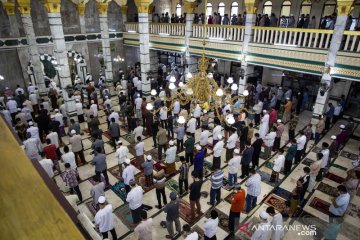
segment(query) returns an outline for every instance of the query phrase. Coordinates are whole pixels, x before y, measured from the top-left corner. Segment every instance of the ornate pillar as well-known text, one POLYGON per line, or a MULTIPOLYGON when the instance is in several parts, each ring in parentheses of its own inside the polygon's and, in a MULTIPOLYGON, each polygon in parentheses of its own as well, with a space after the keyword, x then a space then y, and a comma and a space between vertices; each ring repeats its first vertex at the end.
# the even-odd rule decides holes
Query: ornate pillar
POLYGON ((153 0, 134 0, 138 10, 139 26, 139 31, 140 53, 141 74, 142 88, 142 92, 145 97, 150 97, 151 86, 150 85, 150 80, 146 78, 148 78, 148 73, 150 70, 150 61, 149 38, 149 6, 153 0))
POLYGON ((112 95, 114 94, 113 74, 112 67, 112 60, 111 53, 109 36, 108 23, 108 15, 107 17, 108 3, 110 1, 104 0, 106 1, 100 1, 100 3, 99 0, 96 3, 96 7, 99 13, 100 27, 101 31, 102 45, 103 55, 105 67, 105 73, 106 83, 107 87, 112 95))
MULTIPOLYGON (((49 23, 53 44, 53 49, 55 58, 57 59, 58 65, 59 80, 63 89, 66 89, 68 87, 72 87, 72 83, 69 69, 67 52, 65 42, 63 29, 61 16, 60 11, 61 4, 61 0, 42 0, 47 10, 48 14, 49 23)), ((76 113, 75 105, 75 101, 73 97, 66 91, 62 91, 65 102, 66 111, 70 119, 71 118, 76 118, 77 114, 76 113)))
POLYGON ((33 68, 34 77, 39 90, 40 95, 46 94, 46 89, 44 81, 44 77, 42 68, 42 64, 41 62, 35 35, 34 31, 33 24, 30 12, 31 11, 30 4, 30 0, 18 0, 18 5, 19 5, 18 9, 21 15, 22 24, 26 35, 30 60, 32 64, 33 68))
POLYGON ((353 7, 354 0, 337 0, 337 16, 333 34, 328 52, 326 61, 319 90, 317 96, 313 111, 313 120, 312 122, 316 123, 316 119, 325 112, 329 100, 330 92, 330 88, 332 84, 331 68, 334 67, 337 53, 340 47, 343 37, 347 19, 348 15, 351 11, 353 7))
POLYGON ((15 14, 15 1, 12 2, 6 1, 4 3, 3 1, 3 6, 8 16, 10 24, 10 36, 13 37, 20 37, 19 28, 15 14))
POLYGON ((253 66, 248 66, 246 59, 250 41, 251 41, 253 36, 253 32, 252 27, 255 26, 256 19, 256 15, 257 7, 259 3, 259 0, 244 0, 246 12, 246 17, 244 35, 242 54, 243 55, 241 63, 241 67, 243 75, 241 77, 240 75, 238 92, 240 96, 246 88, 248 75, 249 75, 254 72, 253 71, 253 66))
POLYGON ((195 59, 190 57, 190 49, 189 51, 190 45, 190 38, 192 37, 193 31, 193 27, 194 13, 196 6, 196 1, 192 2, 186 1, 184 1, 184 5, 186 14, 185 36, 185 56, 187 67, 185 70, 185 73, 191 72, 195 72, 194 71, 190 71, 194 68, 196 69, 196 65, 197 63, 195 59))
POLYGON ((85 9, 86 3, 89 1, 87 0, 86 0, 82 2, 77 5, 77 9, 79 16, 80 32, 83 34, 87 33, 86 32, 85 15, 85 9))

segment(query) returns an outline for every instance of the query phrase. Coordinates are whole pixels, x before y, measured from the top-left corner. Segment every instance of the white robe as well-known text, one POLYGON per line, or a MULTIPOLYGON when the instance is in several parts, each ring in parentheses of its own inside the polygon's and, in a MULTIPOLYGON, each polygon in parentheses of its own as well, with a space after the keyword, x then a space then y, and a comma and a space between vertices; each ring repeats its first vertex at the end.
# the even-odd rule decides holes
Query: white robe
POLYGON ((269 129, 269 114, 266 114, 262 117, 259 129, 259 132, 260 138, 264 139, 265 135, 268 133, 269 129))
POLYGON ((271 222, 272 228, 271 240, 279 240, 283 238, 284 236, 284 231, 278 227, 275 226, 279 226, 283 227, 283 219, 281 213, 277 213, 273 218, 271 222))

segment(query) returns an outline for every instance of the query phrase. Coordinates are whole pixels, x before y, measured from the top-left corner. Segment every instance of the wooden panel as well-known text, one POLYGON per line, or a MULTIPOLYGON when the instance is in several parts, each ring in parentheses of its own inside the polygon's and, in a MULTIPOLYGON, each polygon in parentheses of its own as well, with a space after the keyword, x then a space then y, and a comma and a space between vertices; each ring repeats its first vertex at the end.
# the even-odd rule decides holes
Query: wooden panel
POLYGON ((1 162, 0 173, 1 178, 0 185, 1 192, 0 203, 0 239, 20 239, 24 240, 31 239, 38 240, 47 239, 70 240, 85 239, 48 188, 39 174, 18 143, 10 130, 7 126, 2 117, 0 117, 0 164, 1 162))

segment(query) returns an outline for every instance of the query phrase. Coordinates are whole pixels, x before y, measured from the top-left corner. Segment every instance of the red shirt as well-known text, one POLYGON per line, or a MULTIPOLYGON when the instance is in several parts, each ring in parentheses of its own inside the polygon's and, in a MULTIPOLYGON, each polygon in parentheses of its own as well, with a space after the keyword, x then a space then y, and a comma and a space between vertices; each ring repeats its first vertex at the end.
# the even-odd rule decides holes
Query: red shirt
POLYGON ((229 209, 233 212, 240 212, 244 209, 245 203, 245 196, 246 194, 244 189, 242 189, 234 195, 231 201, 231 209, 229 209))
POLYGON ((57 160, 56 147, 56 145, 55 144, 51 144, 46 146, 43 148, 44 153, 45 151, 46 157, 46 158, 50 159, 54 161, 55 160, 57 160))

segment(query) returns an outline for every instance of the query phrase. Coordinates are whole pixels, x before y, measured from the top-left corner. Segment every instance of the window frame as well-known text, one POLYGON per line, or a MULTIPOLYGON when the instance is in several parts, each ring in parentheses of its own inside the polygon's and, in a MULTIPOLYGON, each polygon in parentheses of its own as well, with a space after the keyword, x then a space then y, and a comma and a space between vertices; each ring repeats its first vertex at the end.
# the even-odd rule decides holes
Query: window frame
POLYGON ((235 14, 236 14, 236 17, 239 13, 239 4, 236 2, 232 2, 230 12, 230 17, 234 16, 232 15, 235 14), (233 13, 233 9, 236 8, 236 13, 233 13))
POLYGON ((226 6, 224 2, 220 2, 218 5, 218 12, 222 18, 225 14, 225 8, 226 6), (223 9, 223 14, 221 14, 221 10, 219 9, 223 9))
POLYGON ((282 3, 280 11, 280 13, 279 17, 284 16, 288 18, 290 16, 291 12, 291 8, 292 4, 291 1, 287 0, 284 0, 282 3), (284 7, 289 7, 289 14, 287 15, 283 14, 284 7), (285 2, 289 2, 291 4, 286 3, 285 5, 285 2))
POLYGON ((264 1, 262 14, 268 14, 270 16, 272 12, 273 5, 272 1, 266 1, 265 3, 264 1), (269 8, 270 8, 270 14, 265 12, 265 9, 269 8), (270 5, 265 5, 268 3, 270 5))
POLYGON ((182 13, 182 7, 180 3, 179 2, 176 6, 176 11, 175 12, 176 16, 181 17, 182 13), (178 9, 180 9, 180 13, 178 16, 178 9))

